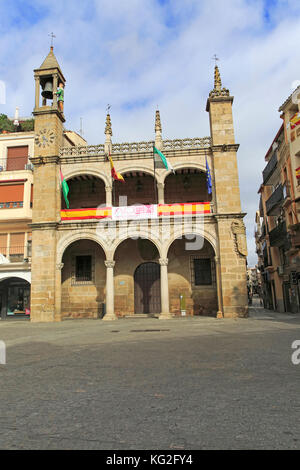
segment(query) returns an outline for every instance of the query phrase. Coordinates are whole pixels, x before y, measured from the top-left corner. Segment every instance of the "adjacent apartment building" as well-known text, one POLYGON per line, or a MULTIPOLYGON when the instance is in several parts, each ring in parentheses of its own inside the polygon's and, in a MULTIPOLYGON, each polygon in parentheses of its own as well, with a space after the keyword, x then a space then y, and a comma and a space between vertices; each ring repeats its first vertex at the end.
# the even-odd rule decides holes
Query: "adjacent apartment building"
MULTIPOLYGON (((23 130, 22 125, 22 119, 15 127, 11 120, 10 131, 1 129, 0 134, 0 305, 1 319, 7 319, 30 316, 31 268, 32 248, 32 233, 31 229, 34 186, 33 171, 33 165, 29 159, 34 156, 35 135, 34 130, 34 125, 32 121, 32 130, 23 130)), ((67 147, 87 143, 80 136, 73 132, 64 130, 64 145, 67 147)), ((23 127, 30 128, 30 119, 26 119, 27 123, 23 127)))
POLYGON ((261 272, 262 284, 262 293, 265 307, 282 312, 299 312, 300 300, 299 291, 300 269, 300 225, 299 221, 300 199, 300 119, 299 108, 300 88, 298 88, 284 103, 279 109, 280 116, 283 121, 268 150, 265 157, 266 165, 263 171, 263 181, 259 189, 260 197, 259 209, 255 218, 256 228, 255 235, 258 258, 258 265, 261 272))

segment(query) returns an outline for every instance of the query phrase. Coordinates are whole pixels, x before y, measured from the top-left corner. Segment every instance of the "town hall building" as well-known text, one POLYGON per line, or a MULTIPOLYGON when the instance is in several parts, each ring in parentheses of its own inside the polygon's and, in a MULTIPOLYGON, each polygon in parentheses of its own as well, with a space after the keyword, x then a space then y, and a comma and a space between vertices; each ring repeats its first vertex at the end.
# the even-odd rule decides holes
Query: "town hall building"
POLYGON ((178 316, 206 315, 221 318, 247 316, 246 236, 241 207, 237 163, 238 146, 235 142, 232 109, 233 98, 227 89, 222 87, 219 69, 215 66, 214 87, 208 96, 206 108, 210 121, 210 137, 163 140, 160 113, 156 111, 153 142, 113 143, 111 115, 106 116, 105 140, 98 145, 65 145, 63 89, 66 81, 52 49, 40 68, 35 70, 34 155, 30 160, 34 167, 33 175, 34 183, 32 217, 31 302, 31 322, 59 321, 69 318, 85 318, 111 320, 123 317, 154 316, 162 320, 178 316), (168 163, 168 167, 154 163, 154 147, 162 153, 168 163), (112 178, 112 169, 117 178, 112 178))

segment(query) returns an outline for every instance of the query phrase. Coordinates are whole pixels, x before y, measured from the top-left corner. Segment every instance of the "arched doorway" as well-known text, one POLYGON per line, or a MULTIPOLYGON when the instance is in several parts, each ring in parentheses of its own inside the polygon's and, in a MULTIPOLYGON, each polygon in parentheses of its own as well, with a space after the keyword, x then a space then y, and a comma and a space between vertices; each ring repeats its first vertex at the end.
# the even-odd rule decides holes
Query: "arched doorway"
POLYGON ((139 265, 134 274, 134 294, 135 314, 154 314, 160 313, 161 309, 160 273, 160 267, 159 263, 150 262, 139 265))
POLYGON ((137 238, 139 239, 127 238, 117 246, 114 255, 115 264, 114 273, 114 290, 115 294, 114 301, 116 315, 121 317, 128 316, 133 316, 138 313, 142 314, 157 313, 161 313, 160 296, 160 267, 159 263, 160 255, 158 248, 152 240, 137 238), (154 290, 152 294, 151 291, 148 295, 154 296, 151 302, 147 301, 147 293, 143 295, 143 290, 147 287, 154 290), (138 295, 137 288, 137 284, 141 290, 138 295), (152 283, 158 279, 158 281, 153 287, 152 283))
POLYGON ((104 262, 106 258, 105 254, 101 246, 93 240, 83 238, 72 243, 65 249, 62 259, 63 267, 61 277, 61 311, 62 318, 102 318, 104 311, 106 280, 106 270, 104 262))
POLYGON ((214 248, 206 238, 191 233, 176 239, 171 243, 168 252, 168 272, 169 284, 170 312, 174 315, 180 315, 182 310, 186 311, 186 315, 210 316, 215 317, 218 311, 217 282, 214 248))
POLYGON ((20 278, 14 277, 0 281, 0 310, 2 319, 25 318, 30 318, 30 289, 31 287, 29 282, 20 278))

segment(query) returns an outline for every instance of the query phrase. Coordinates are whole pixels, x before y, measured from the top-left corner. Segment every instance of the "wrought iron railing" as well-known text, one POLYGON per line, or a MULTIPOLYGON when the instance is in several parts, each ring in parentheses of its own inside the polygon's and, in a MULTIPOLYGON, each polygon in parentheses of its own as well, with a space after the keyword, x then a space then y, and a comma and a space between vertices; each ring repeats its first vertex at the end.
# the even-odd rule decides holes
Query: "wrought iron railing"
POLYGON ((0 209, 10 209, 23 208, 23 201, 15 201, 13 202, 1 202, 0 205, 0 209))
POLYGON ((28 163, 28 155, 23 155, 25 156, 18 157, 8 158, 10 159, 4 158, 0 159, 0 172, 5 171, 29 170, 33 170, 33 165, 30 163, 28 163))
POLYGON ((270 177, 273 173, 277 165, 278 160, 277 157, 277 152, 274 152, 273 156, 271 158, 263 171, 263 181, 264 185, 265 185, 270 177))
POLYGON ((283 200, 283 189, 281 183, 275 190, 266 202, 266 205, 267 215, 274 215, 273 213, 275 208, 280 205, 280 204, 283 200))
POLYGON ((269 236, 270 246, 279 246, 283 245, 286 241, 287 235, 287 230, 285 221, 284 221, 279 224, 279 225, 269 232, 269 236))

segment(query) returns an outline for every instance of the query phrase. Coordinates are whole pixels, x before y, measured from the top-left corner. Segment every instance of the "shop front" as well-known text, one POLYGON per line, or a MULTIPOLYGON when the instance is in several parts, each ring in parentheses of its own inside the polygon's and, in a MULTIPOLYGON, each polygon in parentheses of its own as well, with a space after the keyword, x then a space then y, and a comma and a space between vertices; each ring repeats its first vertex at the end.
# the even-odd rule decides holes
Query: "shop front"
POLYGON ((11 278, 5 279, 0 282, 0 298, 1 320, 19 318, 30 318, 30 284, 28 281, 18 278, 13 277, 11 278))

